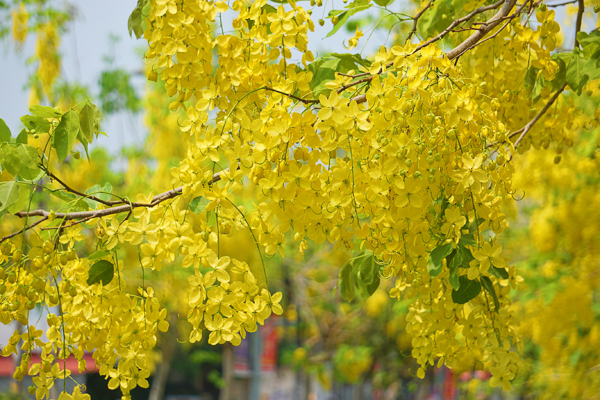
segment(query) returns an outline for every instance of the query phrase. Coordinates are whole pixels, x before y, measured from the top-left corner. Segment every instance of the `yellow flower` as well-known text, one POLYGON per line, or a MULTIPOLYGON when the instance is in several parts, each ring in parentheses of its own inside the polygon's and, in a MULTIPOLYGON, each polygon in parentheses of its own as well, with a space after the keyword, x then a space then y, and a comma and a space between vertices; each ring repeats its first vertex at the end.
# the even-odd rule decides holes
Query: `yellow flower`
POLYGON ((498 268, 502 268, 506 266, 506 263, 504 259, 501 255, 502 251, 502 246, 499 244, 495 244, 493 247, 489 242, 485 242, 482 249, 478 249, 472 255, 481 263, 479 268, 481 273, 485 273, 490 267, 492 265, 498 268))
POLYGON ((349 41, 348 49, 352 49, 357 46, 359 38, 360 38, 364 35, 362 31, 358 29, 358 27, 357 26, 355 35, 349 41))

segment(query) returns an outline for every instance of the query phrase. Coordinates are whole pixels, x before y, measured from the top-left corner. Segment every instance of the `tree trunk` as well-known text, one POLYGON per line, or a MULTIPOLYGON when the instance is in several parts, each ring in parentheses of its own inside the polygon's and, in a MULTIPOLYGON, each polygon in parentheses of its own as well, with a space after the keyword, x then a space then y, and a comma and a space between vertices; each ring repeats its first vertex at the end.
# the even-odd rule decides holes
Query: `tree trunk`
POLYGON ((168 376, 169 375, 170 367, 177 345, 177 329, 175 328, 175 324, 171 324, 171 327, 168 332, 164 337, 165 340, 162 347, 162 360, 157 366, 152 383, 148 400, 162 400, 164 397, 164 393, 168 376))
POLYGON ((226 343, 223 345, 222 366, 222 375, 224 384, 220 391, 219 400, 230 400, 231 396, 231 391, 233 376, 233 345, 230 343, 226 343))

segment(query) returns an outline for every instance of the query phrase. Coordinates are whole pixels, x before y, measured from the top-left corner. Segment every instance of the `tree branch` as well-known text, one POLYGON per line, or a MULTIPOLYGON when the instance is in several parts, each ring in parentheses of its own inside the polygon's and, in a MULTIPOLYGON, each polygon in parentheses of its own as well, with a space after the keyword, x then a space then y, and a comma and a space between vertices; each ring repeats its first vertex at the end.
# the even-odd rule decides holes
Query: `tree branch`
MULTIPOLYGON (((487 21, 485 24, 482 24, 482 29, 473 33, 472 35, 455 48, 446 53, 447 57, 451 60, 462 54, 482 39, 486 34, 492 30, 506 17, 507 17, 510 11, 514 6, 518 0, 506 0, 498 13, 487 21)), ((515 14, 518 14, 524 7, 526 3, 524 3, 520 10, 515 14)))
MULTIPOLYGON (((124 205, 98 210, 84 211, 68 213, 55 213, 55 218, 65 221, 70 220, 80 220, 70 226, 83 222, 90 219, 97 218, 128 212, 132 212, 133 209, 143 207, 153 207, 169 199, 174 198, 182 194, 182 186, 157 195, 153 197, 151 203, 129 203, 124 205)), ((42 219, 18 232, 12 234, 0 239, 0 242, 15 236, 28 230, 48 219, 50 212, 45 210, 40 209, 38 210, 17 212, 14 215, 20 218, 38 216, 42 217, 42 219)), ((209 183, 212 184, 221 180, 221 172, 215 173, 209 183)))
POLYGON ((53 179, 60 183, 67 191, 82 197, 87 198, 105 205, 110 206, 117 204, 126 203, 123 201, 109 201, 103 200, 93 195, 83 193, 72 188, 59 178, 50 171, 45 169, 46 174, 53 179))
MULTIPOLYGON (((489 10, 495 9, 502 5, 506 0, 501 0, 497 2, 488 6, 484 6, 472 11, 472 12, 467 15, 452 22, 449 27, 435 37, 430 39, 416 47, 412 54, 427 46, 440 40, 453 30, 458 25, 469 20, 475 16, 489 10)), ((517 1, 515 0, 507 0, 510 1, 517 1)))
POLYGON ((566 89, 567 83, 564 83, 557 91, 536 116, 528 123, 522 128, 510 134, 509 136, 514 136, 520 132, 522 132, 514 144, 515 150, 528 132, 533 126, 547 111, 550 107, 557 99, 561 93, 566 89))
POLYGON ((0 239, 0 243, 4 242, 4 241, 27 231, 33 228, 43 222, 47 220, 49 218, 46 216, 41 219, 30 225, 25 227, 21 230, 8 235, 0 239))
POLYGON ((580 0, 573 0, 571 1, 570 1, 562 3, 550 5, 548 5, 546 6, 550 8, 554 7, 558 7, 563 6, 570 4, 576 3, 580 0))
POLYGON ((266 87, 265 86, 265 90, 271 91, 283 95, 287 96, 291 98, 302 102, 305 104, 314 104, 319 103, 319 100, 314 100, 304 99, 291 94, 286 93, 272 88, 266 87))
POLYGON ((419 18, 423 15, 425 11, 431 7, 435 0, 431 0, 423 9, 421 9, 413 19, 413 24, 412 28, 407 37, 406 42, 410 41, 410 40, 412 36, 417 30, 417 26, 419 18))
POLYGON ((577 48, 579 47, 579 43, 577 38, 577 34, 581 29, 583 16, 585 7, 584 4, 584 0, 578 0, 578 10, 576 22, 575 39, 574 43, 574 47, 577 48))

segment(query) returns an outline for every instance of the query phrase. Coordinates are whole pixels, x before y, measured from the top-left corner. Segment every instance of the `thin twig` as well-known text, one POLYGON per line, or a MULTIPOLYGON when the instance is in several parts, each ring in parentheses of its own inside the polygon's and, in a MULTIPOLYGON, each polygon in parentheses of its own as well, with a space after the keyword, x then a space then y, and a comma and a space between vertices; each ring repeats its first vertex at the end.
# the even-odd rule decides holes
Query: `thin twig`
POLYGON ((94 218, 95 217, 91 216, 80 220, 76 221, 68 225, 66 225, 55 227, 48 227, 40 228, 40 230, 46 230, 65 229, 79 224, 94 218))
POLYGON ((63 186, 65 190, 72 193, 77 195, 100 203, 109 206, 114 205, 113 202, 104 200, 97 197, 93 195, 83 193, 71 187, 58 177, 49 170, 45 169, 46 174, 53 179, 63 186))
POLYGON ((431 7, 435 0, 431 0, 423 9, 421 9, 413 19, 413 24, 412 28, 407 37, 406 42, 410 41, 410 40, 414 33, 416 33, 417 29, 417 24, 419 19, 423 14, 423 13, 431 7))
POLYGON ((291 94, 280 91, 272 88, 266 87, 265 86, 265 90, 271 91, 277 93, 287 96, 291 98, 302 102, 305 104, 314 104, 319 103, 319 100, 314 100, 304 99, 291 94))
POLYGON ((573 0, 571 1, 570 1, 562 3, 550 5, 548 5, 546 6, 550 8, 563 6, 576 3, 580 0, 573 0))
POLYGON ((522 132, 514 144, 515 150, 528 132, 533 126, 547 111, 550 107, 557 99, 561 93, 566 89, 567 83, 564 83, 557 91, 536 116, 528 123, 522 128, 522 132))
MULTIPOLYGON (((567 83, 565 83, 553 96, 538 114, 530 121, 523 127, 517 130, 510 133, 507 137, 510 139, 518 135, 520 135, 514 145, 516 148, 524 136, 533 126, 545 113, 549 108, 556 100, 561 92, 565 90, 567 83)), ((490 148, 496 146, 502 145, 503 142, 494 142, 486 145, 486 148, 490 148)))
POLYGON ((41 219, 30 225, 25 227, 21 230, 8 235, 0 239, 0 243, 1 243, 11 238, 27 231, 33 228, 43 222, 47 220, 49 218, 46 216, 41 219))

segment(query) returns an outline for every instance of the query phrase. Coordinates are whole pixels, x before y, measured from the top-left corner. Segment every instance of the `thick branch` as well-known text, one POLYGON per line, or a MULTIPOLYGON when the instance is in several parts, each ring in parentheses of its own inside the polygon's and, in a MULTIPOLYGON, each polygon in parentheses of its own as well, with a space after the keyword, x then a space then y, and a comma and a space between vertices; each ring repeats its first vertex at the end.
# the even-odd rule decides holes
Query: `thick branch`
POLYGON ((505 0, 498 1, 498 2, 488 6, 481 7, 473 11, 467 15, 452 22, 449 27, 435 37, 430 39, 423 43, 417 46, 413 52, 413 54, 425 47, 440 40, 453 30, 454 28, 462 23, 467 21, 479 14, 483 13, 483 12, 498 8, 505 0))
POLYGON ((495 28, 509 13, 516 3, 517 0, 506 0, 499 12, 485 23, 481 25, 481 30, 475 32, 468 38, 459 45, 447 53, 447 57, 451 60, 462 54, 462 53, 482 39, 485 35, 495 28))
POLYGON ((574 47, 577 48, 579 47, 579 43, 577 37, 577 33, 581 31, 582 21, 585 7, 584 4, 584 0, 578 0, 578 10, 576 22, 575 38, 574 47))
MULTIPOLYGON (((113 215, 131 211, 136 208, 145 207, 153 207, 169 199, 174 198, 182 194, 182 187, 179 187, 154 196, 151 203, 132 203, 115 207, 99 210, 84 211, 68 213, 55 213, 56 218, 64 221, 69 220, 85 220, 113 215)), ((21 231, 10 235, 4 238, 0 241, 10 238, 37 225, 41 222, 48 219, 50 212, 45 210, 38 210, 17 212, 14 215, 21 218, 27 217, 40 216, 44 218, 21 231)), ((209 183, 211 184, 221 180, 221 172, 215 174, 209 183)))

